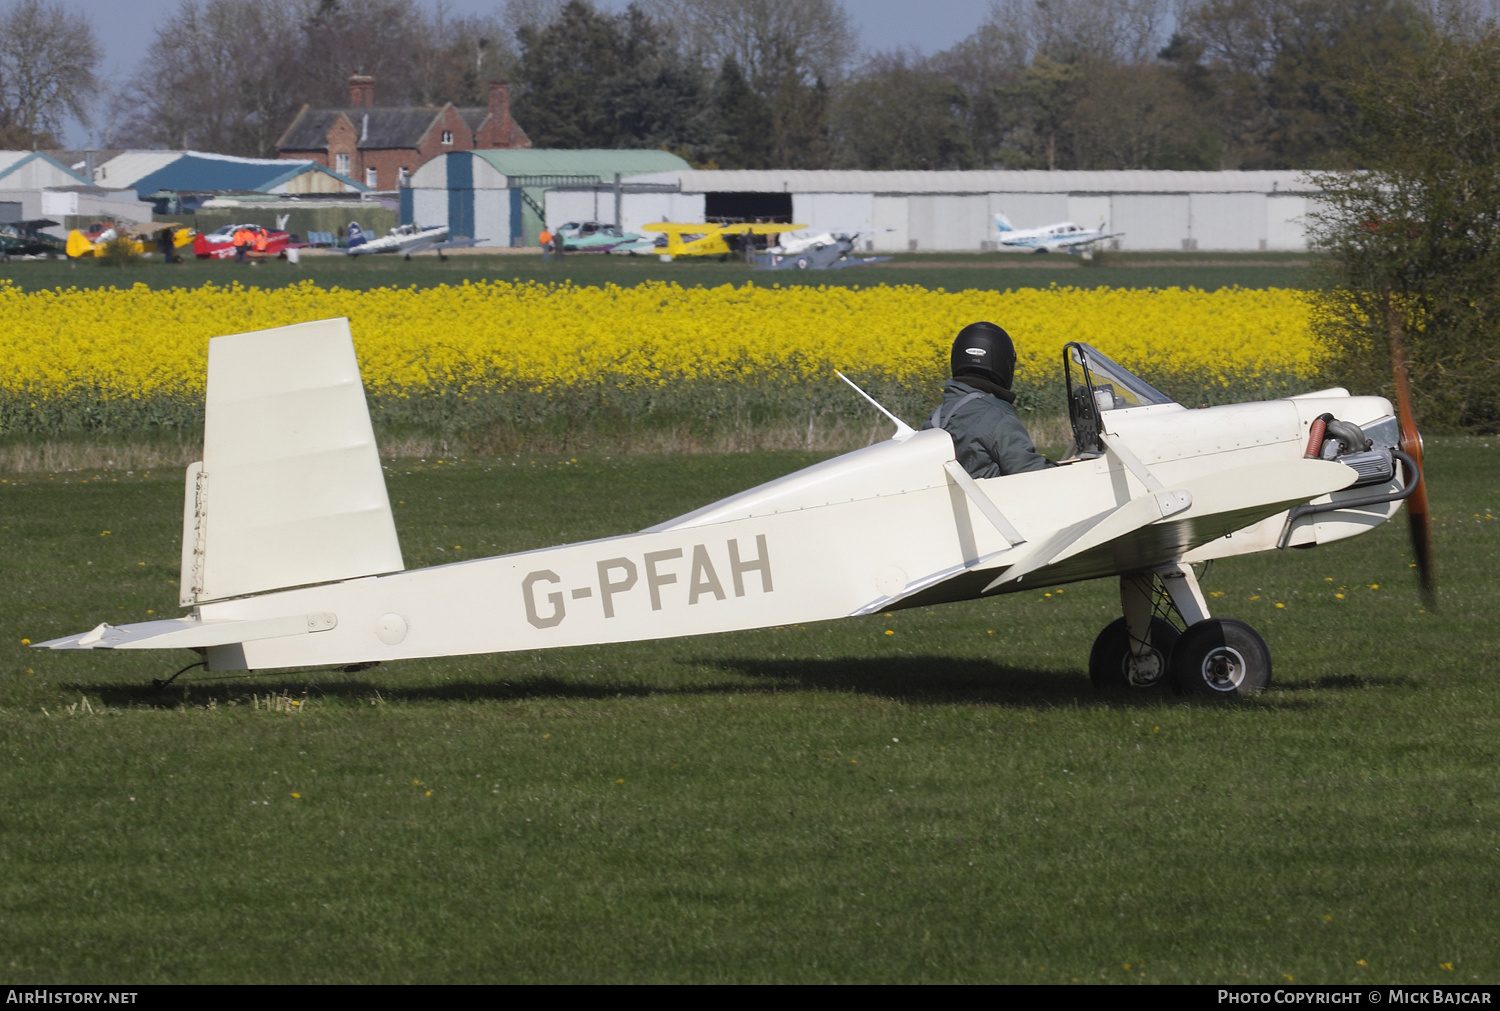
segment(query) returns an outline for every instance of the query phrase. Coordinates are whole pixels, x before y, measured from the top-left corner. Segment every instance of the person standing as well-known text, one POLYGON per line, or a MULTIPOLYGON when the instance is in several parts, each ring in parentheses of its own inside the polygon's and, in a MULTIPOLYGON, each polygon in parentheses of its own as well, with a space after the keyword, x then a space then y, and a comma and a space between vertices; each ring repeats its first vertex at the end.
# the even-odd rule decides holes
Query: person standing
POLYGON ((246 263, 246 257, 249 241, 248 229, 244 226, 240 226, 233 232, 234 259, 237 264, 242 264, 246 263))
POLYGON ((539 235, 539 241, 542 251, 543 263, 549 262, 550 258, 550 254, 553 237, 549 230, 544 227, 539 235))
POLYGON ((168 227, 162 229, 157 236, 157 242, 158 250, 162 253, 164 262, 170 264, 181 260, 174 255, 174 246, 173 241, 175 234, 175 228, 168 227))

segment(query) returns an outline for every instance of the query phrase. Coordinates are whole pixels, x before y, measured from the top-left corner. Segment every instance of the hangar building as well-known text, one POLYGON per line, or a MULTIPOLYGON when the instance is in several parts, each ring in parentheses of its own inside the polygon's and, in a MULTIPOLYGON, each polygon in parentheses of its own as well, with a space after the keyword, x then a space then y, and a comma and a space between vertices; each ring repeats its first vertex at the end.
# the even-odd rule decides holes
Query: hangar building
MULTIPOLYGON (((1003 213, 1018 230, 1065 221, 1124 233, 1117 241, 1124 250, 1306 250, 1305 216, 1315 203, 1316 192, 1301 172, 1050 171, 707 171, 687 169, 633 176, 625 183, 662 192, 624 192, 621 224, 629 231, 656 220, 697 221, 719 219, 796 221, 816 230, 872 230, 868 247, 877 252, 995 249, 998 238, 994 214, 1003 213)), ((605 186, 552 188, 545 196, 548 225, 584 218, 613 222, 613 203, 605 186)))
POLYGON ((7 222, 48 218, 59 222, 58 226, 43 230, 60 238, 80 219, 105 219, 133 223, 151 220, 151 204, 137 200, 134 189, 92 185, 88 179, 44 153, 31 151, 0 151, 0 221, 7 222))
MULTIPOLYGON (((547 190, 559 187, 583 187, 588 196, 589 218, 600 220, 592 209, 597 200, 607 207, 605 220, 613 220, 613 198, 598 195, 612 185, 615 175, 636 176, 646 173, 666 173, 672 177, 669 186, 649 184, 651 189, 675 186, 676 175, 691 174, 688 163, 676 155, 657 150, 607 149, 560 150, 556 149, 483 150, 448 153, 426 162, 413 173, 410 186, 401 190, 401 222, 417 222, 424 226, 449 225, 451 235, 478 238, 481 246, 534 246, 542 226, 547 190)), ((554 225, 569 218, 546 219, 554 225)))
POLYGON ((190 214, 201 202, 221 193, 258 193, 283 195, 320 196, 363 193, 368 188, 313 161, 247 158, 193 151, 140 150, 123 152, 99 165, 94 172, 96 184, 135 189, 143 199, 156 199, 160 210, 190 214))

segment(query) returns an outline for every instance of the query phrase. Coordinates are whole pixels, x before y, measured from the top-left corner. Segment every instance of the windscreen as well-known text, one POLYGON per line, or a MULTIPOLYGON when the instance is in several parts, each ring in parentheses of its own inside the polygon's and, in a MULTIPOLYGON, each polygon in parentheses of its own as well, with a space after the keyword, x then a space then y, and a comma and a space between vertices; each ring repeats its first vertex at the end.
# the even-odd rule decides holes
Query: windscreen
POLYGON ((1069 349, 1074 361, 1088 370, 1096 404, 1100 412, 1157 404, 1173 403, 1172 399, 1089 345, 1073 344, 1069 349))

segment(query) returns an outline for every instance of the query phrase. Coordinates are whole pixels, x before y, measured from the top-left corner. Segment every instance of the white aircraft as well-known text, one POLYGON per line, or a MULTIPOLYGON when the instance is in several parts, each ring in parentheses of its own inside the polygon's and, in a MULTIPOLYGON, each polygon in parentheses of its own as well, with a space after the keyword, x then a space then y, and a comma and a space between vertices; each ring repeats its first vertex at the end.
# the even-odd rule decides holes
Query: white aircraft
POLYGON ((767 248, 766 252, 784 257, 815 251, 847 242, 850 249, 861 235, 872 235, 879 231, 890 231, 894 229, 848 228, 846 229, 831 229, 815 233, 810 230, 782 233, 775 245, 767 248))
POLYGON ((1125 234, 1123 233, 1107 233, 1100 229, 1086 229, 1072 222, 1062 222, 1031 229, 1015 229, 1004 213, 995 213, 994 218, 1001 245, 1029 249, 1037 253, 1045 253, 1058 250, 1074 253, 1087 252, 1096 243, 1125 234))
POLYGON ((403 253, 408 260, 412 254, 437 249, 440 259, 444 259, 443 250, 475 246, 478 239, 464 238, 448 241, 449 227, 445 225, 426 228, 414 223, 398 225, 390 229, 386 236, 374 239, 367 238, 357 222, 351 222, 348 229, 350 245, 346 251, 349 256, 382 253, 403 253))
MULTIPOLYGON (((896 417, 894 436, 628 535, 408 571, 404 567, 347 321, 340 318, 212 339, 209 344, 204 459, 187 468, 180 583, 184 617, 94 629, 38 645, 53 649, 187 649, 211 671, 354 664, 672 637, 831 619, 996 595, 1099 577, 1119 576, 1123 616, 1100 632, 1088 661, 1092 680, 1106 689, 1151 690, 1169 682, 1179 692, 1222 701, 1260 690, 1271 678, 1270 652, 1259 635, 1242 621, 1212 617, 1191 565, 1243 553, 1322 544, 1364 533, 1386 521, 1420 486, 1420 442, 1407 412, 1399 424, 1388 400, 1331 389, 1276 401, 1187 410, 1084 343, 1068 344, 1063 363, 1077 448, 1067 461, 1043 471, 975 481, 957 464, 952 439, 942 428, 916 432, 896 417)), ((1412 497, 1411 510, 1426 538, 1425 500, 1412 497)), ((1428 580, 1430 552, 1418 551, 1428 580)))

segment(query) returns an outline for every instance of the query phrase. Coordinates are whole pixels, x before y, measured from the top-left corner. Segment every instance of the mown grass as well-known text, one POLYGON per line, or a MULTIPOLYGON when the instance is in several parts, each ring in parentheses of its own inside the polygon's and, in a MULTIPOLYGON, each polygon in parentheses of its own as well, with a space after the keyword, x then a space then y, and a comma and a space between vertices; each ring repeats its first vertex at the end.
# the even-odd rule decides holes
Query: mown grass
POLYGON ((1210 291, 1225 287, 1308 287, 1312 282, 1306 254, 1250 253, 1108 253, 1095 265, 1070 256, 1005 253, 900 254, 891 262, 837 271, 756 271, 740 263, 697 258, 661 263, 653 256, 627 257, 579 254, 545 265, 536 254, 454 254, 442 263, 430 252, 406 261, 397 256, 304 256, 297 265, 277 260, 258 266, 192 259, 172 266, 151 258, 122 269, 90 261, 14 261, 0 265, 0 275, 26 289, 125 286, 141 282, 153 288, 194 287, 210 282, 275 287, 310 279, 323 286, 362 289, 393 285, 426 287, 478 279, 567 282, 582 285, 634 285, 654 279, 690 286, 801 284, 841 286, 914 285, 951 290, 1045 287, 1053 283, 1083 287, 1195 287, 1210 291))
MULTIPOLYGON (((0 964, 13 982, 555 981, 1494 982, 1500 977, 1500 820, 1495 582, 1499 448, 1478 439, 1431 439, 1429 459, 1443 581, 1440 614, 1424 612, 1413 588, 1401 522, 1337 546, 1223 562, 1205 580, 1220 613, 1252 621, 1273 646, 1277 681, 1262 699, 1235 709, 1097 700, 1083 671, 1091 637, 1118 612, 1115 587, 1102 582, 930 610, 674 641, 405 663, 352 674, 326 670, 194 678, 158 695, 145 686, 177 659, 143 653, 35 653, 19 642, 175 611, 181 481, 176 473, 33 474, 0 482, 1 642, 0 964)), ((407 562, 413 566, 631 530, 809 462, 809 453, 728 456, 401 461, 388 475, 407 562)))

